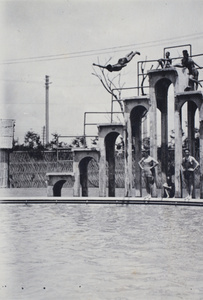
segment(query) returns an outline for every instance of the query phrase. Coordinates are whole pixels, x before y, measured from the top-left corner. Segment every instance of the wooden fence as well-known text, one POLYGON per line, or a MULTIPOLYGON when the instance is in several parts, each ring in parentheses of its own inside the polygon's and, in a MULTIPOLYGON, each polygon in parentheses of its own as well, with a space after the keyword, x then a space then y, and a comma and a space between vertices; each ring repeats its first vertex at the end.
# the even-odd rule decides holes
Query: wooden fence
MULTIPOLYGON (((60 150, 58 151, 46 151, 37 153, 33 152, 18 151, 10 153, 9 177, 10 183, 10 187, 20 188, 41 187, 46 187, 46 173, 51 172, 73 172, 73 155, 71 151, 65 150, 60 150)), ((99 168, 97 163, 93 160, 91 160, 88 166, 88 171, 89 187, 98 187, 99 183, 99 168)), ((124 187, 124 160, 121 154, 117 154, 116 159, 116 187, 124 187)), ((64 186, 68 187, 71 186, 71 182, 67 182, 64 186)))
MULTIPOLYGON (((10 153, 9 175, 10 187, 21 188, 42 187, 46 187, 46 173, 51 172, 73 172, 73 153, 68 150, 60 150, 58 151, 46 151, 37 153, 33 152, 18 151, 10 153)), ((125 185, 125 173, 124 158, 122 153, 116 152, 115 168, 116 188, 123 188, 125 185)), ((99 167, 97 163, 92 159, 88 166, 88 181, 89 187, 99 187, 99 167)), ((161 166, 159 163, 158 169, 158 173, 157 184, 160 189, 163 183, 161 177, 161 166)), ((196 187, 199 187, 199 170, 196 173, 196 187)), ((72 187, 72 181, 65 183, 64 187, 72 187)), ((133 162, 133 174, 135 174, 135 165, 133 162)), ((142 185, 144 188, 144 180, 142 185)))

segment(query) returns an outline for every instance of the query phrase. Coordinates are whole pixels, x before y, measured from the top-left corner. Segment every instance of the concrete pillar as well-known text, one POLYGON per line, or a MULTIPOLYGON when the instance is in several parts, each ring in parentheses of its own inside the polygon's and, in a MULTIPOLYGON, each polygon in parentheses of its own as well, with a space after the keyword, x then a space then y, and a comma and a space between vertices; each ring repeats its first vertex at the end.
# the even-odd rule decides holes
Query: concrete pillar
POLYGON ((141 170, 138 164, 138 163, 141 158, 141 144, 142 140, 141 133, 141 116, 140 119, 135 123, 134 130, 134 136, 135 134, 134 141, 134 149, 135 153, 134 154, 135 172, 135 196, 142 196, 142 179, 141 170))
POLYGON ((72 180, 73 183, 75 179, 74 176, 75 175, 71 172, 72 173, 67 172, 55 172, 51 173, 46 173, 47 181, 47 195, 48 197, 52 196, 61 196, 61 190, 63 186, 63 185, 70 177, 72 180))
POLYGON ((73 149, 73 151, 74 155, 73 156, 73 171, 75 179, 73 191, 74 191, 73 195, 77 197, 80 196, 80 186, 82 189, 82 196, 88 196, 88 164, 91 159, 95 159, 96 162, 100 161, 99 160, 99 151, 95 149, 81 148, 77 148, 73 149))
MULTIPOLYGON (((155 89, 152 85, 150 88, 150 101, 151 105, 149 110, 150 116, 150 154, 153 158, 157 160, 157 107, 156 100, 155 89)), ((156 186, 154 183, 152 190, 152 195, 153 197, 157 197, 157 191, 156 186)), ((156 180, 157 174, 157 170, 155 167, 155 182, 156 180)))
POLYGON ((106 165, 108 161, 108 178, 109 190, 108 195, 113 197, 114 195, 115 197, 115 143, 116 139, 119 135, 123 136, 123 124, 117 123, 112 123, 108 124, 102 124, 98 125, 99 145, 100 152, 99 169, 99 194, 102 198, 106 196, 107 182, 106 165))
MULTIPOLYGON (((196 107, 197 107, 195 103, 190 101, 186 104, 188 104, 188 109, 187 114, 188 112, 188 144, 191 155, 195 156, 195 121, 195 115, 196 107)), ((194 175, 193 186, 194 187, 193 189, 192 198, 196 198, 195 180, 195 176, 194 175)))
POLYGON ((100 157, 99 164, 99 196, 102 197, 106 197, 106 179, 107 181, 106 174, 106 154, 105 143, 105 139, 104 137, 100 137, 99 140, 100 157))
POLYGON ((53 186, 49 186, 48 184, 47 189, 47 197, 53 197, 53 186))
POLYGON ((75 179, 74 185, 73 188, 73 196, 75 197, 79 197, 80 195, 80 177, 79 162, 77 161, 73 161, 73 171, 75 179))
MULTIPOLYGON (((142 196, 142 184, 141 171, 138 162, 141 158, 142 154, 141 152, 142 136, 142 123, 143 117, 149 110, 150 103, 149 102, 149 97, 143 96, 136 97, 123 99, 124 103, 125 113, 124 117, 125 117, 125 197, 131 197, 133 193, 133 180, 135 180, 135 195, 138 196, 142 196), (134 146, 134 162, 133 161, 133 155, 132 146, 134 146), (133 166, 135 170, 135 179, 133 177, 133 166), (132 164, 134 163, 134 167, 132 164)), ((147 132, 147 121, 145 121, 146 130, 145 135, 147 132)))
POLYGON ((9 150, 5 149, 0 149, 0 188, 8 188, 9 186, 9 150))
MULTIPOLYGON (((175 106, 174 127, 175 129, 175 197, 179 198, 182 197, 182 192, 181 177, 181 173, 182 155, 182 134, 181 115, 181 111, 177 104, 175 106)), ((176 97, 175 101, 178 101, 176 97)))
POLYGON ((79 167, 80 171, 80 180, 82 191, 82 196, 84 197, 88 197, 88 164, 90 160, 91 159, 83 159, 80 163, 79 167))
POLYGON ((148 137, 148 119, 146 114, 144 121, 143 122, 143 128, 142 132, 144 133, 142 135, 143 139, 144 139, 148 137))
POLYGON ((126 127, 125 134, 125 197, 132 197, 132 130, 131 126, 130 115, 129 113, 125 113, 125 123, 126 127))
POLYGON ((188 112, 187 110, 188 116, 188 144, 191 155, 195 156, 195 130, 194 132, 195 126, 195 112, 197 107, 195 103, 191 101, 190 101, 186 104, 188 104, 188 112))
POLYGON ((203 199, 203 120, 200 120, 200 144, 199 148, 200 162, 199 160, 200 166, 200 199, 203 199))
POLYGON ((107 156, 108 166, 108 187, 109 185, 108 192, 108 196, 111 197, 115 197, 115 186, 116 188, 115 179, 115 149, 114 144, 115 146, 115 141, 111 141, 114 143, 110 143, 107 147, 106 150, 108 154, 107 156))
POLYGON ((166 176, 168 172, 168 115, 167 108, 166 106, 166 110, 161 112, 161 161, 162 179, 162 184, 166 182, 166 176))

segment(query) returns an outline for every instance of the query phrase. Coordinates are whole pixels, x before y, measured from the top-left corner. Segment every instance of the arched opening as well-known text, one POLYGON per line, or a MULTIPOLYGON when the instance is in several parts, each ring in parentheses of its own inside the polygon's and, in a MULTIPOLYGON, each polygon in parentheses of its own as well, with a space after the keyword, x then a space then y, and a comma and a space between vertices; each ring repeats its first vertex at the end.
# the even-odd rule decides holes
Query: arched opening
POLYGON ((61 190, 63 186, 66 181, 67 180, 60 180, 56 182, 53 187, 53 196, 56 197, 61 197, 61 190))
POLYGON ((93 158, 89 161, 89 162, 87 166, 88 182, 88 194, 91 198, 92 197, 98 196, 99 180, 99 166, 97 161, 93 158))
MULTIPOLYGON (((145 139, 147 139, 146 133, 145 131, 143 136, 143 120, 145 121, 146 113, 147 115, 147 110, 145 106, 138 105, 132 109, 130 116, 132 132, 132 158, 134 181, 135 191, 135 195, 138 196, 142 196, 142 182, 141 171, 138 165, 139 160, 141 159, 142 153, 142 145, 144 141, 146 147, 147 142, 142 140, 144 135, 145 139)), ((147 130, 146 127, 145 130, 147 130)))
POLYGON ((84 158, 80 161, 79 166, 80 178, 80 182, 82 193, 81 192, 82 196, 83 197, 87 197, 88 195, 88 165, 89 163, 92 159, 92 157, 88 156, 84 158))
POLYGON ((114 131, 106 135, 105 140, 106 158, 107 164, 108 190, 108 196, 111 197, 115 197, 116 182, 115 181, 115 144, 116 140, 119 135, 119 133, 114 131))
POLYGON ((181 108, 181 123, 183 135, 183 139, 182 142, 183 148, 188 148, 193 156, 196 156, 197 149, 195 148, 197 147, 196 142, 196 138, 198 137, 199 129, 199 111, 197 106, 195 102, 193 101, 185 101, 181 108))
POLYGON ((158 140, 157 138, 158 143, 157 148, 158 146, 158 159, 161 163, 161 175, 160 182, 161 186, 165 181, 166 183, 166 178, 169 174, 169 152, 168 148, 169 144, 169 122, 173 121, 174 120, 170 120, 169 109, 170 108, 170 111, 174 111, 174 98, 173 100, 170 89, 170 99, 169 96, 169 87, 172 83, 169 79, 165 78, 161 78, 157 83, 156 82, 155 89, 157 108, 159 111, 159 113, 157 113, 157 122, 158 126, 157 130, 158 140), (169 98, 170 100, 170 107, 169 105, 169 98), (172 107, 172 102, 173 104, 173 110, 172 107))

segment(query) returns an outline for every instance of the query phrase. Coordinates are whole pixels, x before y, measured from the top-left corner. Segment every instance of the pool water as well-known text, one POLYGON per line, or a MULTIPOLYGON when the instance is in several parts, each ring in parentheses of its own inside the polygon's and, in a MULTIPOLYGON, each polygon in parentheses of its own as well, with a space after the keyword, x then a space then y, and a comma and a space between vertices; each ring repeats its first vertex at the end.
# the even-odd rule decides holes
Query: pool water
POLYGON ((93 204, 69 205, 65 204, 33 205, 22 205, 0 204, 0 299, 18 300, 46 300, 66 299, 75 300, 105 300, 164 299, 203 299, 203 211, 201 207, 153 206, 147 205, 101 205, 93 204))

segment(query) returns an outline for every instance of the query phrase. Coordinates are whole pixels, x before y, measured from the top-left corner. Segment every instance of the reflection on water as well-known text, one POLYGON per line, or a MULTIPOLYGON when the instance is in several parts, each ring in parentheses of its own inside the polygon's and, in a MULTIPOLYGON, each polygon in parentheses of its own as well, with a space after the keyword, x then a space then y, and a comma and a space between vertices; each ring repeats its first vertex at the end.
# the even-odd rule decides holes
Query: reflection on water
POLYGON ((131 205, 127 206, 103 205, 2 205, 0 207, 1 228, 0 233, 0 299, 19 300, 62 299, 100 300, 159 299, 203 299, 203 234, 202 208, 198 207, 150 206, 131 205))

